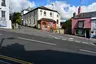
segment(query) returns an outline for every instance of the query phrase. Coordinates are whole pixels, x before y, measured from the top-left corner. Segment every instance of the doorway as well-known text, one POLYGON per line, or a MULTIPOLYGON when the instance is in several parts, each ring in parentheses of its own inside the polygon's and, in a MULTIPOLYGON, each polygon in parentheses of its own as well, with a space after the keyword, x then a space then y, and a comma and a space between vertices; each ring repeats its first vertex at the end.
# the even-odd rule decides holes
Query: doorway
POLYGON ((90 38, 90 30, 88 29, 86 29, 86 38, 90 38))

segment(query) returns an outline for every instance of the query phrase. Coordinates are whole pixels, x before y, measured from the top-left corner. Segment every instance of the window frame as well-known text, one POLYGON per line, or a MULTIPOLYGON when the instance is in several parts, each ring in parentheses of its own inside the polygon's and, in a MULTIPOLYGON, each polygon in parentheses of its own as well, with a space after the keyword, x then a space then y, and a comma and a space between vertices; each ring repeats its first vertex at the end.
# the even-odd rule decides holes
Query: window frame
POLYGON ((42 15, 42 10, 40 10, 40 14, 42 15))
POLYGON ((57 18, 57 24, 59 24, 59 20, 57 18))
POLYGON ((1 6, 6 6, 6 0, 1 0, 1 6))
POLYGON ((77 27, 80 28, 84 28, 84 20, 80 21, 78 21, 77 27), (83 27, 80 27, 80 23, 81 21, 83 25, 81 26, 83 27))
POLYGON ((46 16, 46 11, 44 11, 44 16, 46 16))
POLYGON ((2 9, 1 13, 1 17, 4 18, 6 17, 6 11, 3 11, 2 9))
POLYGON ((50 12, 50 16, 51 18, 53 14, 51 13, 53 12, 50 12))

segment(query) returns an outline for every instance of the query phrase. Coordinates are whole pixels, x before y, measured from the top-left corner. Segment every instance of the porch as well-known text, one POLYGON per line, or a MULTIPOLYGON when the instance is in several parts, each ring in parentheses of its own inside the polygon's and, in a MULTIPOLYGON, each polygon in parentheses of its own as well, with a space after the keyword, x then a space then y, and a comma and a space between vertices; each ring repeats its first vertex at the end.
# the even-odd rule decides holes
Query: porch
POLYGON ((37 28, 41 29, 42 30, 50 31, 51 30, 56 29, 56 21, 52 19, 43 18, 37 22, 37 28))

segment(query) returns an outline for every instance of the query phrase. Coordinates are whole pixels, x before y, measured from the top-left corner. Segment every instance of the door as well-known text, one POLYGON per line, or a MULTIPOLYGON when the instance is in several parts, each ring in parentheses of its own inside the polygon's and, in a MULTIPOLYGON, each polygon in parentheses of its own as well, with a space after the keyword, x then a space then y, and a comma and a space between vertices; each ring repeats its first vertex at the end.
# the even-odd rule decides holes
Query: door
POLYGON ((88 29, 86 29, 86 38, 90 38, 90 30, 88 29))

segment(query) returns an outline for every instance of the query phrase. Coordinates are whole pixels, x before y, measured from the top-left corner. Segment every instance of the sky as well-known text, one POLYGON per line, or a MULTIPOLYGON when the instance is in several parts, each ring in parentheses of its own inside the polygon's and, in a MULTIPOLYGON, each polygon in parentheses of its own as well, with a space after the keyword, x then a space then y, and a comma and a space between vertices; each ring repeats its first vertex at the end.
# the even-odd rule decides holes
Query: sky
POLYGON ((72 17, 74 12, 76 12, 76 15, 78 11, 78 7, 81 6, 81 10, 82 14, 84 12, 89 12, 96 11, 96 0, 9 0, 10 4, 10 8, 11 12, 19 12, 23 9, 25 9, 29 7, 35 8, 40 6, 44 6, 48 8, 56 10, 60 13, 61 17, 61 18, 66 19, 68 19, 72 17), (53 3, 54 6, 52 6, 53 3))

